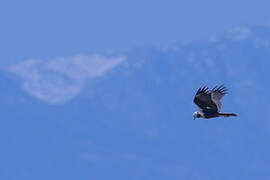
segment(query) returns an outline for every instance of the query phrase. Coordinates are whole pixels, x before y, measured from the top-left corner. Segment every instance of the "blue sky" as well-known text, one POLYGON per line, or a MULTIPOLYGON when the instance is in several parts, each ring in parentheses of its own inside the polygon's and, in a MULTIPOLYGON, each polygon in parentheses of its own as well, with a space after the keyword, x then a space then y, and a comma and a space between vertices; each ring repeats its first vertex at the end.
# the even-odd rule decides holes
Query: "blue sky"
POLYGON ((268 9, 270 2, 266 0, 256 1, 233 0, 221 1, 204 0, 206 1, 182 0, 157 1, 153 0, 144 1, 142 0, 135 1, 117 0, 111 1, 97 0, 85 1, 87 0, 67 1, 62 0, 52 1, 54 0, 42 1, 27 0, 23 1, 1 1, 0 5, 1 39, 0 48, 4 49, 1 53, 0 57, 2 66, 13 62, 31 58, 47 58, 77 55, 81 53, 109 52, 114 51, 121 51, 136 47, 147 45, 167 45, 176 41, 204 40, 215 34, 222 32, 232 27, 240 25, 269 24, 270 13, 268 9))
POLYGON ((270 144, 265 140, 270 138, 269 129, 270 122, 263 112, 269 112, 269 84, 270 54, 270 29, 268 25, 270 17, 270 1, 249 2, 241 0, 237 1, 229 0, 221 2, 207 0, 203 1, 126 1, 122 0, 108 1, 98 0, 86 1, 0 1, 0 8, 0 59, 0 82, 1 96, 0 141, 2 142, 0 150, 0 179, 54 180, 63 179, 87 179, 103 180, 112 179, 123 180, 204 179, 211 180, 270 179, 269 158, 270 144), (223 100, 223 111, 239 113, 238 118, 218 119, 208 121, 200 120, 192 121, 192 114, 197 108, 192 100, 198 87, 205 85, 211 87, 224 83, 230 91, 223 100))

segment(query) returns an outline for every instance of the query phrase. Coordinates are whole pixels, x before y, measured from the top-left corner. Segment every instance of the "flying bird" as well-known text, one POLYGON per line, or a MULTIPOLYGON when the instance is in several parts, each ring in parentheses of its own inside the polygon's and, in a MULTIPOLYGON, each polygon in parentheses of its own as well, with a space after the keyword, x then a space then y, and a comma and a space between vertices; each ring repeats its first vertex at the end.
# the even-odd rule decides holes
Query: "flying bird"
POLYGON ((199 88, 195 96, 193 101, 200 109, 200 110, 193 113, 193 117, 195 121, 196 118, 204 118, 206 119, 218 117, 224 117, 237 116, 237 114, 233 113, 221 113, 221 105, 222 107, 221 101, 222 97, 226 94, 227 94, 227 88, 223 85, 219 86, 215 86, 212 90, 209 90, 206 86, 199 88))

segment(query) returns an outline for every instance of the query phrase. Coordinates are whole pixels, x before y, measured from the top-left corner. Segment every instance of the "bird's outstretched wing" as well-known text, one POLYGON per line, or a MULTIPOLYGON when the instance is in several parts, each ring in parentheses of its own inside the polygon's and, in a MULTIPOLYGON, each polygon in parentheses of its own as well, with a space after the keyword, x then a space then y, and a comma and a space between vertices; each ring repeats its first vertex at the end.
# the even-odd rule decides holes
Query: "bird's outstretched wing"
POLYGON ((212 96, 211 98, 212 89, 211 91, 205 86, 200 88, 199 89, 196 94, 193 101, 200 109, 207 110, 218 111, 217 106, 213 100, 212 102, 212 96))
POLYGON ((227 88, 223 85, 219 86, 218 88, 218 86, 214 87, 211 91, 211 97, 212 101, 216 104, 218 111, 219 112, 220 112, 222 104, 221 105, 221 100, 224 95, 227 94, 227 88))

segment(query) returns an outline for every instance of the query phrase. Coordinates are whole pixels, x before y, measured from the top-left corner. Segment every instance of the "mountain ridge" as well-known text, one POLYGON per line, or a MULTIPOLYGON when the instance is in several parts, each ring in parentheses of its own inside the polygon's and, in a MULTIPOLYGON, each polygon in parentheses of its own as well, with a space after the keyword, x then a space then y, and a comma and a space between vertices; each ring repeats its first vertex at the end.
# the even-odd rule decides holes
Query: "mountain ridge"
MULTIPOLYGON (((23 90, 25 79, 10 72, 0 72, 1 77, 0 86, 3 90, 1 105, 3 111, 0 131, 5 140, 0 158, 5 159, 9 158, 9 164, 3 168, 6 174, 12 174, 14 179, 48 179, 54 177, 58 179, 88 179, 92 177, 96 179, 128 179, 195 179, 199 177, 203 179, 243 179, 262 178, 270 176, 269 172, 259 168, 269 166, 268 157, 269 143, 264 140, 269 137, 268 128, 270 124, 264 112, 268 112, 268 92, 270 87, 268 83, 270 61, 270 53, 268 45, 270 41, 270 27, 253 27, 233 30, 233 36, 224 35, 218 40, 201 43, 192 43, 185 45, 174 45, 170 48, 145 47, 141 49, 134 49, 120 55, 106 56, 101 56, 105 65, 123 56, 124 60, 98 77, 83 79, 82 91, 66 101, 54 104, 41 100, 23 90), (229 94, 224 97, 222 112, 234 112, 240 115, 236 118, 220 118, 207 121, 203 120, 192 121, 192 113, 198 109, 193 103, 194 94, 199 87, 207 84, 210 88, 224 83, 229 89, 229 94), (263 41, 258 41, 259 37, 263 37, 263 41)), ((39 78, 51 78, 60 81, 56 85, 61 85, 62 79, 67 83, 74 80, 56 72, 52 75, 51 69, 46 69, 48 64, 44 63, 37 69, 32 66, 27 70, 37 73, 39 78)), ((45 88, 42 92, 50 93, 48 79, 39 88, 45 88)), ((101 67, 98 59, 91 67, 101 67)))

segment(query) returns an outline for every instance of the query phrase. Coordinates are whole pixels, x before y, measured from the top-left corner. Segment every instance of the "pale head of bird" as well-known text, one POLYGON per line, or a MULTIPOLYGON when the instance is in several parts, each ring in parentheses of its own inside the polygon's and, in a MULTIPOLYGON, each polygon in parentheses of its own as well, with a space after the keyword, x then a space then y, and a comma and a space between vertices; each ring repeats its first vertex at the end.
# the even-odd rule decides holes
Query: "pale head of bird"
POLYGON ((202 118, 203 116, 202 112, 198 111, 197 111, 193 113, 193 120, 195 120, 197 118, 202 118))

